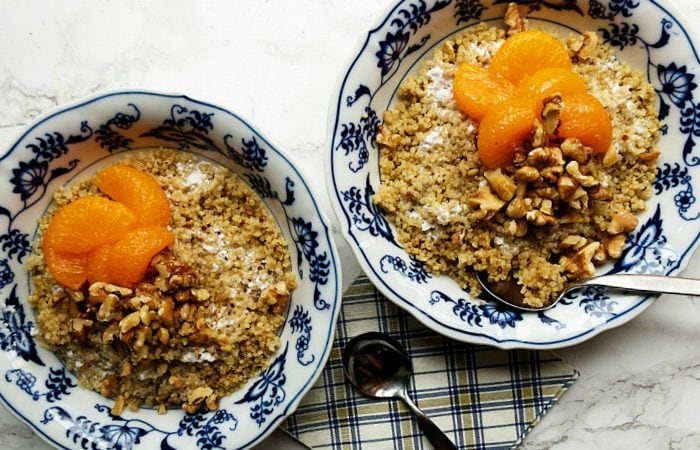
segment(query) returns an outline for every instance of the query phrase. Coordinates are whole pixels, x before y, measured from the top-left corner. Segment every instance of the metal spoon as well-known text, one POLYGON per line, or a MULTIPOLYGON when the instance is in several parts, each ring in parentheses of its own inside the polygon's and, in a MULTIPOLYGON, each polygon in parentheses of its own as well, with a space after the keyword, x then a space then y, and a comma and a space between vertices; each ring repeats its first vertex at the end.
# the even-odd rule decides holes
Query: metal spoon
POLYGON ((401 399, 415 415, 422 430, 436 450, 456 450, 455 446, 443 432, 412 402, 407 393, 407 386, 413 370, 411 360, 406 352, 399 342, 384 334, 376 332, 368 332, 360 335, 352 339, 344 349, 342 357, 345 374, 350 381, 362 394, 372 397, 389 398, 393 397, 401 399))
POLYGON ((523 302, 523 295, 520 291, 521 286, 513 279, 496 282, 490 282, 486 274, 477 271, 477 278, 486 293, 503 303, 520 310, 535 312, 549 309, 553 307, 567 294, 576 289, 589 286, 599 286, 628 291, 650 293, 665 293, 696 296, 700 296, 700 280, 688 278, 651 275, 623 274, 603 275, 572 284, 561 293, 554 302, 546 306, 537 308, 529 306, 523 302))

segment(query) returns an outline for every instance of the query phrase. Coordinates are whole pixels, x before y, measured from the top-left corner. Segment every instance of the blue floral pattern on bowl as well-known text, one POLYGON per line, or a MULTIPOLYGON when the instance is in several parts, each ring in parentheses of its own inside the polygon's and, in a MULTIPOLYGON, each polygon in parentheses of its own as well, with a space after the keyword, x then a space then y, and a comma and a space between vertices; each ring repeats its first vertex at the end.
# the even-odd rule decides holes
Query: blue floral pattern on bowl
MULTIPOLYGON (((420 261, 413 260, 398 243, 395 229, 371 199, 380 182, 376 136, 383 112, 395 101, 399 84, 445 40, 483 21, 499 26, 509 0, 405 0, 397 2, 368 34, 343 77, 329 118, 330 138, 327 162, 327 185, 343 233, 368 276, 385 296, 410 312, 430 328, 454 339, 506 348, 555 348, 583 341, 608 328, 622 324, 643 311, 654 298, 649 296, 625 296, 592 289, 573 293, 552 310, 537 314, 509 312, 487 299, 473 299, 451 279, 426 273, 420 261)), ((615 48, 620 58, 643 72, 655 88, 660 119, 663 123, 660 158, 652 197, 636 231, 628 237, 622 258, 601 268, 600 273, 611 272, 674 274, 684 267, 697 245, 700 227, 700 205, 696 200, 693 180, 700 177, 700 107, 697 72, 700 60, 693 42, 673 5, 661 0, 557 0, 517 0, 534 26, 562 34, 595 30, 603 41, 615 48)))
POLYGON ((143 92, 118 92, 99 96, 38 119, 0 158, 0 181, 6 194, 0 202, 0 401, 50 443, 60 448, 159 449, 201 449, 246 448, 260 441, 287 417, 319 376, 328 357, 340 304, 341 284, 336 252, 327 222, 307 182, 284 155, 240 117, 221 108, 183 96, 143 92), (155 410, 125 411, 122 416, 111 416, 111 400, 81 388, 55 355, 36 345, 34 317, 27 303, 30 286, 24 264, 31 249, 37 223, 51 201, 53 189, 72 180, 88 176, 123 153, 158 146, 192 152, 219 163, 240 176, 260 195, 287 238, 298 287, 292 294, 287 321, 280 332, 282 345, 268 367, 235 393, 222 399, 219 411, 201 411, 190 416, 177 409, 160 416, 155 410))

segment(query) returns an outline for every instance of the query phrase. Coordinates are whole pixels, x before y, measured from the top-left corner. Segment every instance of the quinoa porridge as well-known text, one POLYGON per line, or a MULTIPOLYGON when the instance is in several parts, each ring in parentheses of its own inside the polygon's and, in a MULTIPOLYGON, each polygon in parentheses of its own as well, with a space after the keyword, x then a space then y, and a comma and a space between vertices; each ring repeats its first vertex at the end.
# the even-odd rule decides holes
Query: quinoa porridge
MULTIPOLYGON (((405 80, 399 88, 397 102, 384 115, 378 134, 381 184, 373 199, 395 226, 399 241, 411 256, 424 263, 428 271, 449 276, 475 295, 481 291, 474 272, 485 271, 493 282, 514 276, 522 287, 526 305, 546 306, 569 282, 590 277, 598 266, 620 257, 626 236, 638 225, 637 214, 645 210, 656 171, 660 126, 654 104, 654 89, 641 74, 616 58, 612 49, 590 32, 558 39, 571 62, 572 79, 583 79, 586 94, 595 98, 604 109, 612 127, 610 143, 596 150, 598 136, 584 144, 586 137, 566 134, 576 120, 566 123, 567 100, 557 92, 543 100, 536 121, 528 123, 525 137, 512 144, 505 164, 493 163, 482 156, 479 146, 489 138, 484 127, 489 118, 476 119, 480 112, 468 115, 456 100, 455 75, 463 64, 487 73, 504 41, 527 30, 526 20, 518 15, 516 5, 510 5, 506 19, 507 29, 491 27, 483 23, 444 43, 422 66, 418 74, 405 80)), ((485 93, 496 101, 498 93, 491 89, 485 93)), ((493 107, 509 113, 505 102, 493 107)))
POLYGON ((290 293, 296 286, 286 242, 274 220, 251 189, 226 169, 186 153, 163 149, 154 149, 121 162, 151 175, 162 187, 170 204, 171 215, 167 228, 175 241, 150 259, 143 279, 130 286, 101 282, 86 283, 76 290, 62 286, 49 274, 41 245, 49 223, 58 208, 85 197, 102 195, 93 176, 54 193, 55 204, 40 221, 35 250, 28 263, 32 279, 31 305, 35 312, 39 343, 56 353, 83 386, 115 399, 113 413, 118 415, 123 408, 156 407, 163 414, 167 408, 179 406, 191 413, 203 406, 216 410, 220 398, 234 391, 264 368, 280 344, 278 332, 285 320, 290 293))

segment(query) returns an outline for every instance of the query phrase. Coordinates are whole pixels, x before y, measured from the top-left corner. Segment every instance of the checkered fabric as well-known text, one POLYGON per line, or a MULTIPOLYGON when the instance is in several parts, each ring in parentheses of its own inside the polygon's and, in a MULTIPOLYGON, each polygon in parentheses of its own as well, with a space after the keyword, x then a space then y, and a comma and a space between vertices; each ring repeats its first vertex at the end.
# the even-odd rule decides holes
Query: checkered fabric
POLYGON ((334 344, 327 366, 316 384, 304 398, 296 412, 282 426, 293 435, 313 449, 353 449, 374 450, 431 448, 408 409, 399 400, 367 398, 358 393, 344 377, 340 352, 352 337, 368 331, 385 332, 398 340, 406 347, 413 361, 415 373, 408 394, 460 449, 496 449, 516 447, 532 427, 578 377, 578 373, 551 352, 525 351, 504 351, 488 347, 468 345, 445 338, 428 329, 380 295, 363 275, 355 281, 344 297, 334 344))

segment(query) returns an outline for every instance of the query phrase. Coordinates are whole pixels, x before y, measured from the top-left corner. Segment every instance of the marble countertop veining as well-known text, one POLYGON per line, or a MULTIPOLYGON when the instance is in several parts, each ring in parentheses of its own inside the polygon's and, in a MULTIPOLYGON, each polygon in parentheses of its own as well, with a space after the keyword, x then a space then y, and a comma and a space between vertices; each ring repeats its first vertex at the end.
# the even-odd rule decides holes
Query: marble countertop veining
MULTIPOLYGON (((320 194, 326 212, 335 222, 325 190, 323 167, 319 162, 325 146, 329 99, 363 34, 383 13, 392 0, 295 0, 251 0, 192 2, 184 0, 60 1, 26 0, 22 2, 5 1, 0 24, 0 146, 7 146, 33 118, 55 107, 106 90, 136 88, 181 93, 230 108, 250 120, 263 133, 289 153, 320 194)), ((522 449, 627 448, 632 449, 655 448, 685 449, 700 448, 700 349, 700 303, 688 297, 664 296, 639 317, 623 326, 606 332, 585 343, 557 352, 582 374, 580 378, 526 439, 522 449)), ((0 407, 0 449, 47 449, 52 448, 4 409, 0 407)), ((353 279, 360 269, 334 226, 346 283, 353 279)), ((696 35, 700 37, 700 3, 690 0, 675 0, 696 35)), ((298 448, 278 433, 259 448, 298 448)), ((700 256, 694 256, 684 275, 700 277, 700 256)))

